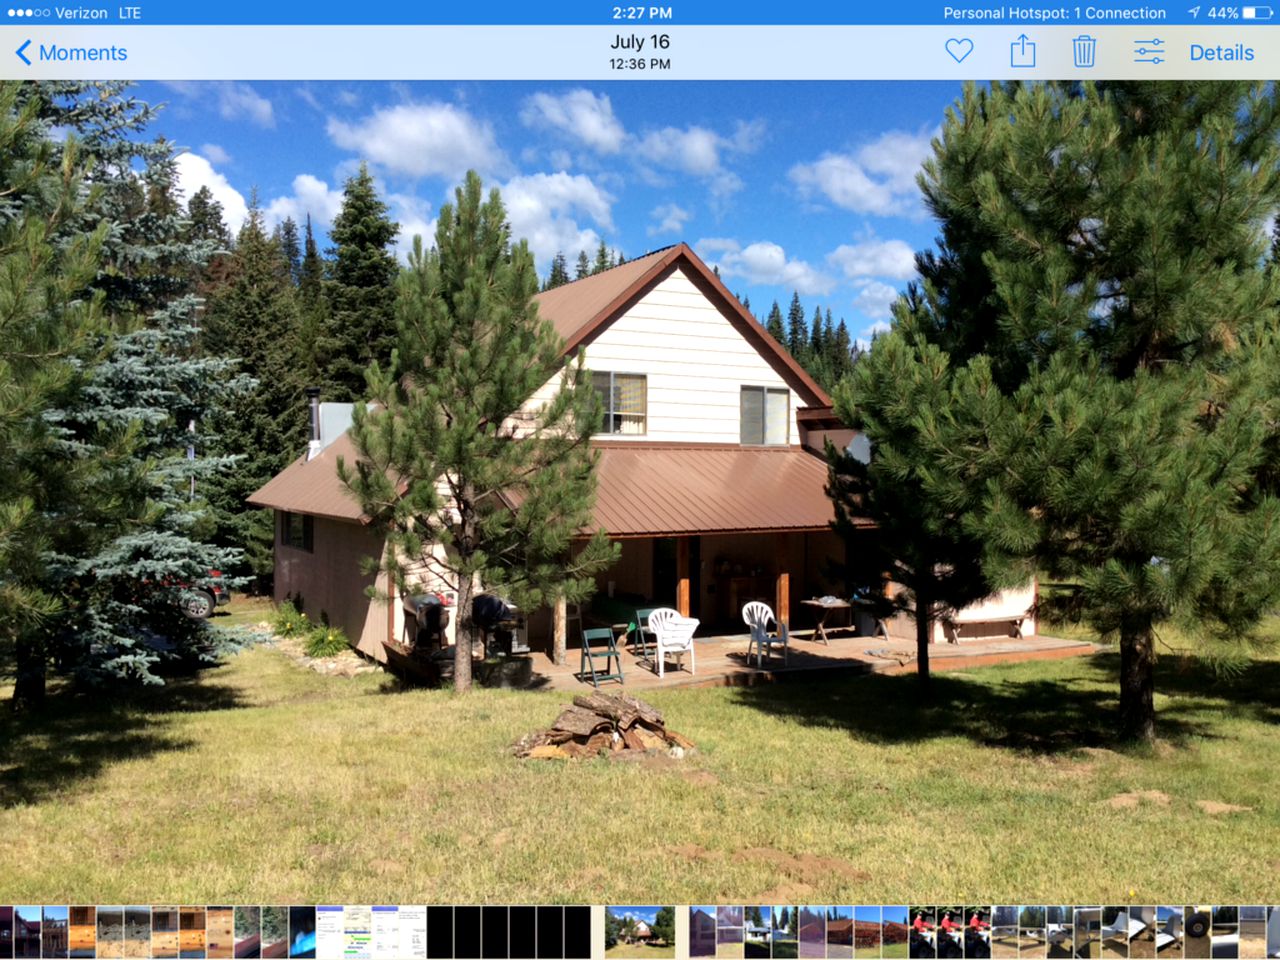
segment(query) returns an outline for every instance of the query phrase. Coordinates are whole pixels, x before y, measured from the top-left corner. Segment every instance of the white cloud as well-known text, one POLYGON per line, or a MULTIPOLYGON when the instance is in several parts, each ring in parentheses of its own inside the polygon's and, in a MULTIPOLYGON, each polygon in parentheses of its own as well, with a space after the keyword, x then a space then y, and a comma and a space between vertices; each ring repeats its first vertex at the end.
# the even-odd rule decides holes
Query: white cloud
POLYGON ((326 126, 327 133, 337 146, 351 150, 391 171, 412 176, 438 176, 457 180, 469 168, 490 174, 507 166, 506 160, 496 143, 491 126, 458 107, 441 103, 417 104, 411 103, 378 109, 358 122, 349 123, 330 116, 326 126))
POLYGON ((437 218, 431 216, 431 204, 412 194, 396 193, 392 192, 385 195, 385 199, 390 209, 390 215, 399 225, 399 232, 394 242, 397 255, 402 259, 406 259, 413 246, 414 236, 421 236, 424 248, 429 248, 434 242, 437 223, 437 218))
POLYGON ((537 93, 527 98, 519 116, 525 125, 537 129, 553 129, 565 134, 587 147, 603 154, 617 154, 622 148, 627 135, 623 126, 614 114, 608 95, 597 95, 586 89, 577 89, 558 96, 546 93, 537 93))
POLYGON ((865 316, 877 319, 885 320, 892 315, 891 308, 899 295, 899 291, 894 287, 884 283, 876 281, 863 286, 859 291, 854 300, 854 307, 865 316))
POLYGON ((186 203, 201 187, 208 186, 215 200, 222 205, 225 222, 233 234, 237 233, 247 216, 248 206, 244 196, 229 183, 224 175, 217 171, 206 157, 185 151, 175 158, 178 191, 186 203))
POLYGON ((231 156, 225 149, 216 144, 206 143, 199 148, 198 153, 213 164, 220 165, 228 165, 231 161, 231 156))
POLYGON ((700 251, 721 250, 722 254, 716 264, 722 276, 727 278, 738 277, 752 284, 782 286, 805 295, 826 295, 834 289, 836 282, 803 260, 789 259, 783 247, 775 243, 766 241, 756 242, 742 248, 735 242, 714 238, 700 241, 696 244, 700 251))
POLYGON ((279 223, 289 216, 301 225, 309 215, 316 226, 326 230, 341 208, 343 196, 341 189, 331 189, 325 182, 310 174, 299 174, 292 182, 293 191, 291 195, 274 198, 265 206, 265 214, 268 224, 279 223))
POLYGON ((861 280, 874 277, 883 277, 898 280, 904 280, 916 275, 915 254, 912 248, 902 240, 893 239, 882 241, 871 239, 857 243, 841 245, 828 255, 828 262, 840 269, 848 279, 861 280))
POLYGON ((207 82, 185 81, 169 81, 164 84, 186 98, 210 101, 222 119, 231 120, 246 120, 260 127, 271 128, 275 126, 274 108, 271 101, 257 92, 247 83, 229 81, 207 82))
POLYGON ((741 245, 731 238, 722 238, 712 237, 699 239, 694 245, 695 250, 702 259, 709 259, 720 253, 727 251, 738 251, 741 245))
POLYGON ((654 236, 666 233, 680 234, 691 217, 691 213, 674 203, 669 203, 658 206, 651 211, 651 216, 654 221, 647 229, 648 236, 654 236))
POLYGON ((576 218, 584 215, 604 230, 613 230, 612 211, 613 197, 584 175, 561 172, 552 174, 541 173, 513 178, 501 186, 501 193, 511 226, 513 239, 527 239, 541 270, 557 252, 564 252, 571 261, 579 250, 593 251, 600 241, 600 234, 590 227, 580 226, 576 218))
MULTIPOLYGON (((758 148, 764 136, 764 124, 759 121, 748 123, 740 121, 732 135, 727 137, 707 128, 695 125, 683 128, 671 127, 650 131, 635 141, 633 149, 638 159, 650 166, 674 171, 703 179, 708 185, 714 199, 721 200, 741 190, 744 184, 740 176, 725 166, 725 154, 749 153, 758 148)), ((657 178, 649 171, 649 179, 657 183, 657 178)))
POLYGON ((842 208, 856 212, 884 216, 919 211, 918 190, 915 179, 921 165, 931 151, 931 135, 926 133, 912 134, 899 131, 890 131, 852 153, 824 153, 816 162, 793 165, 788 175, 803 197, 821 197, 842 208))

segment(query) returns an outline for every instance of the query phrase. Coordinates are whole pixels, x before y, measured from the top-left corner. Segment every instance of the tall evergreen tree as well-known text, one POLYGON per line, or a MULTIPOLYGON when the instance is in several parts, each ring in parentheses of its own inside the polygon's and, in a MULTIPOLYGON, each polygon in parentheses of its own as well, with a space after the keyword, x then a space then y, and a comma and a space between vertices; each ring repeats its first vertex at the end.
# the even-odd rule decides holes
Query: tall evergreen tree
POLYGON ((273 230, 273 237, 280 248, 292 282, 296 285, 301 281, 302 249, 297 224, 291 217, 287 217, 273 230))
MULTIPOLYGON (((76 357, 74 382, 41 417, 60 467, 60 483, 43 485, 41 513, 48 525, 44 547, 46 589, 60 598, 60 614, 45 625, 38 655, 29 659, 14 698, 38 700, 43 687, 44 654, 55 655, 60 665, 86 679, 113 677, 156 680, 150 668, 162 654, 185 655, 212 639, 205 626, 182 619, 177 604, 186 585, 199 585, 229 554, 207 546, 202 503, 193 493, 193 481, 228 468, 227 461, 188 457, 189 450, 202 448, 206 417, 228 390, 236 389, 231 360, 196 356, 198 302, 190 291, 216 243, 210 237, 193 237, 177 193, 173 147, 166 141, 140 139, 152 109, 124 94, 122 85, 56 83, 16 87, 21 116, 38 116, 47 150, 62 151, 63 186, 77 182, 79 150, 92 164, 92 189, 43 243, 54 251, 74 251, 86 232, 98 242, 95 274, 79 288, 81 301, 100 307, 108 326, 97 333, 93 357, 76 357)), ((37 211, 47 199, 9 189, 8 201, 37 211)), ((67 277, 77 278, 75 259, 65 263, 67 277)), ((40 361, 57 363, 55 353, 40 361)))
POLYGON ((345 183, 343 205, 330 230, 334 246, 326 288, 328 307, 323 334, 316 348, 325 378, 325 399, 340 402, 364 400, 366 391, 363 372, 373 360, 386 367, 396 338, 394 313, 395 283, 400 269, 390 248, 400 227, 388 217, 388 206, 381 200, 366 166, 362 164, 359 172, 345 183))
MULTIPOLYGON (((879 455, 904 457, 920 475, 915 497, 941 510, 963 506, 961 524, 983 547, 983 566, 994 581, 1010 582, 1038 568, 1074 587, 1042 601, 1043 612, 1086 622, 1103 636, 1119 638, 1121 735, 1131 739, 1154 737, 1155 633, 1167 621, 1213 646, 1248 638, 1280 589, 1280 502, 1276 495, 1280 385, 1279 278, 1264 268, 1268 239, 1263 224, 1280 203, 1280 108, 1270 85, 1215 82, 969 86, 947 120, 923 179, 926 202, 943 227, 937 251, 919 257, 921 288, 898 309, 894 331, 878 339, 858 367, 858 383, 891 375, 910 384, 932 370, 943 383, 916 411, 918 452, 881 447, 879 455)), ((855 392, 850 401, 862 417, 880 417, 891 399, 855 392)))
POLYGON ((84 291, 97 274, 109 224, 101 223, 93 232, 72 235, 65 246, 51 241, 83 218, 86 201, 86 170, 74 138, 64 143, 60 158, 41 123, 37 103, 19 103, 21 84, 0 83, 0 181, 6 185, 0 227, 0 650, 15 663, 14 707, 35 706, 44 699, 49 624, 64 608, 64 599, 52 581, 48 551, 57 523, 80 508, 89 485, 84 474, 96 471, 94 462, 73 457, 61 445, 47 415, 79 389, 85 361, 91 361, 107 325, 101 310, 102 296, 85 298, 84 291))
POLYGON ((570 282, 566 258, 563 252, 557 252, 553 259, 548 277, 543 287, 544 290, 553 289, 570 282))
POLYGON ((301 380, 308 385, 320 385, 322 381, 316 343, 327 325, 328 305, 324 295, 325 264, 319 252, 314 235, 309 213, 304 226, 303 252, 298 273, 297 294, 299 317, 299 339, 297 353, 297 362, 301 380))
POLYGON ((766 324, 766 331, 779 343, 785 345, 786 341, 786 330, 783 323, 782 314, 778 303, 775 299, 768 314, 766 324))
POLYGON ((562 596, 575 603, 591 594, 594 574, 615 560, 616 551, 602 531, 570 554, 569 543, 590 521, 595 486, 594 457, 587 443, 600 422, 601 406, 582 358, 563 360, 563 342, 532 301, 539 284, 527 242, 512 243, 505 210, 496 189, 484 200, 480 178, 471 171, 453 203, 441 208, 434 246, 428 254, 417 241, 396 302, 400 335, 392 369, 373 364, 368 372, 378 409, 356 408, 352 434, 361 457, 355 464, 339 462, 339 472, 388 544, 383 565, 401 591, 409 592, 423 565, 444 575, 458 596, 454 677, 457 690, 469 688, 473 644, 478 637, 470 605, 478 586, 501 591, 528 609, 562 596), (535 391, 558 379, 558 389, 541 407, 536 423, 516 416, 535 391))
POLYGON ((574 279, 579 280, 591 275, 591 261, 585 251, 580 251, 576 262, 575 275, 574 279))
POLYGON ((595 259, 592 265, 591 273, 594 275, 609 269, 614 265, 612 256, 607 245, 603 239, 601 239, 597 249, 595 259))
POLYGON ((877 362, 859 364, 833 391, 834 410, 843 421, 862 430, 874 455, 869 460, 828 443, 829 493, 835 503, 835 531, 846 541, 845 577, 874 615, 883 618, 902 611, 916 622, 917 674, 925 691, 929 687, 932 628, 937 620, 994 592, 982 570, 983 542, 963 525, 963 509, 974 507, 975 497, 947 502, 941 493, 954 491, 950 478, 939 476, 928 454, 937 442, 958 442, 959 434, 949 431, 936 440, 949 424, 944 417, 921 423, 920 410, 943 411, 951 398, 949 372, 945 355, 935 349, 922 360, 894 341, 897 350, 884 346, 875 352, 877 362), (867 533, 867 520, 876 524, 874 535, 867 533), (922 496, 925 487, 931 492, 940 487, 936 496, 922 496))
POLYGON ((804 311, 799 298, 798 292, 794 292, 787 315, 787 347, 792 356, 804 366, 808 357, 808 336, 805 323, 804 311))
POLYGON ((301 321, 297 298, 279 245, 266 233, 263 214, 255 198, 237 238, 228 285, 210 300, 204 339, 207 351, 214 356, 237 350, 244 372, 257 381, 254 388, 236 397, 216 419, 217 454, 243 458, 234 474, 211 481, 208 494, 216 512, 218 543, 244 548, 249 571, 265 583, 272 573, 274 529, 270 512, 248 506, 247 497, 305 449, 308 425, 304 402, 305 372, 299 368, 297 351, 301 321))
POLYGON ((206 241, 214 245, 220 250, 230 250, 232 239, 226 223, 223 206, 215 197, 208 186, 201 186, 189 199, 187 207, 187 217, 189 224, 187 235, 191 241, 206 241))
POLYGON ((832 342, 833 375, 835 382, 839 382, 853 370, 853 344, 846 323, 842 317, 835 332, 832 342))
POLYGON ((828 357, 827 340, 824 335, 824 327, 821 307, 815 306, 810 326, 809 354, 814 364, 824 365, 828 357))

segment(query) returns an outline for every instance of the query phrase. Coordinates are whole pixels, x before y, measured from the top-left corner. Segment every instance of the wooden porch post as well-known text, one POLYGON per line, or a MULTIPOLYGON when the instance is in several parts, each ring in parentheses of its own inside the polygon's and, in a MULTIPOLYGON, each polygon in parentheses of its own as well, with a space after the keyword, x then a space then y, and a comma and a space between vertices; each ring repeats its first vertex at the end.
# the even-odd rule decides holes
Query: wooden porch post
POLYGON ((790 626, 789 596, 790 578, 788 567, 789 562, 788 537, 784 532, 777 535, 777 548, 779 560, 779 570, 776 583, 775 612, 778 622, 790 626))
POLYGON ((688 537, 679 537, 677 541, 677 587, 676 592, 677 610, 681 615, 686 617, 690 615, 690 543, 688 537))
POLYGON ((567 603, 564 595, 558 595, 555 600, 553 611, 553 662, 557 665, 563 665, 566 660, 567 618, 567 603))

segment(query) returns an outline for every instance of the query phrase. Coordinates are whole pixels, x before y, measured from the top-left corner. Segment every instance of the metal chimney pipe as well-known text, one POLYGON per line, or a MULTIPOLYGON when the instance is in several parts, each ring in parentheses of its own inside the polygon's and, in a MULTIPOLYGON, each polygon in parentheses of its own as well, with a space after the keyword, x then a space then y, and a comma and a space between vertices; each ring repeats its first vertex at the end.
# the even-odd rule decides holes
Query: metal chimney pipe
POLYGON ((320 403, 319 398, 322 391, 319 387, 312 386, 305 389, 305 394, 308 398, 310 419, 310 441, 308 446, 307 459, 310 460, 319 455, 322 449, 321 438, 320 413, 320 403))

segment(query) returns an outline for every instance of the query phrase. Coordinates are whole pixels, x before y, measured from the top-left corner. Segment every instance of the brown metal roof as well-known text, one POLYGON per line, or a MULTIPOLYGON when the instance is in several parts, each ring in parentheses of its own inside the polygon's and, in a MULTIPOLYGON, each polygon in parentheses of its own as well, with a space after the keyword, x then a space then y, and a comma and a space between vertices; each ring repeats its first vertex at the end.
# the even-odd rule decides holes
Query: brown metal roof
POLYGON ((574 343, 577 336, 591 321, 607 311, 620 294, 632 288, 656 267, 666 266, 677 247, 666 247, 597 274, 583 278, 537 294, 534 298, 538 305, 540 317, 550 319, 561 337, 568 343, 574 343))
POLYGON ((600 453, 594 523, 614 537, 668 536, 730 532, 796 531, 826 529, 834 516, 832 503, 825 493, 827 468, 824 460, 798 447, 769 448, 711 444, 595 443, 600 453))
POLYGON ((350 465, 360 458, 349 432, 345 433, 309 462, 304 455, 293 462, 248 498, 249 503, 256 506, 352 521, 364 521, 364 516, 361 509, 337 475, 337 461, 340 456, 350 465))

